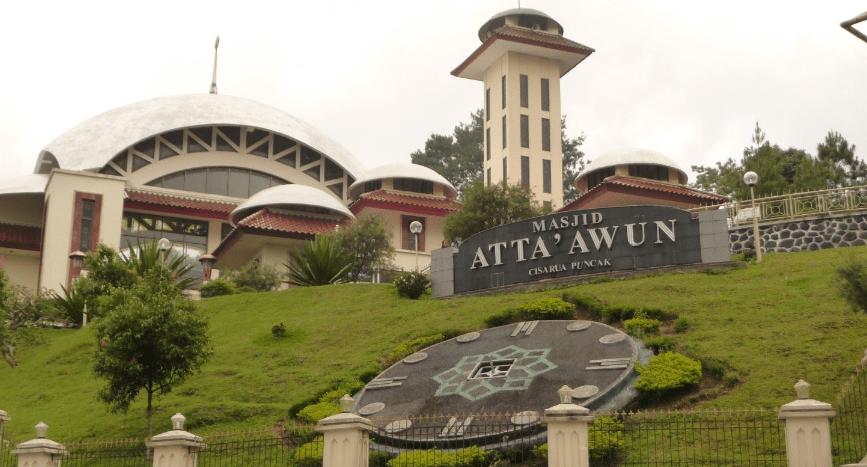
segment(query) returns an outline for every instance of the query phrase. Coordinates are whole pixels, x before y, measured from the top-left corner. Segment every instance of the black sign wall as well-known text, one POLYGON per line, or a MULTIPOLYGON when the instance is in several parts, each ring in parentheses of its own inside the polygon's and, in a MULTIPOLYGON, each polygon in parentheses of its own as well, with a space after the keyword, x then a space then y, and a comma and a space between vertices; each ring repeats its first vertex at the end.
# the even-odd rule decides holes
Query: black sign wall
POLYGON ((676 208, 659 206, 630 206, 558 213, 522 221, 488 230, 466 239, 454 255, 454 293, 547 279, 611 271, 696 263, 702 262, 699 222, 691 218, 690 213, 676 208))

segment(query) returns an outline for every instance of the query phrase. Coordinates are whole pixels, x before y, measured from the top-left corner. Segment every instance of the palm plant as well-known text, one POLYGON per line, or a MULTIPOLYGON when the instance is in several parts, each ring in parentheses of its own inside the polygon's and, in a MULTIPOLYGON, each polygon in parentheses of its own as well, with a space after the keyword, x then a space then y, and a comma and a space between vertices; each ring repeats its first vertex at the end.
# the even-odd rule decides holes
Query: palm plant
POLYGON ((336 240, 331 235, 319 235, 313 242, 309 242, 301 249, 296 249, 291 253, 295 263, 284 263, 288 270, 288 283, 298 286, 318 286, 346 282, 349 274, 353 269, 355 265, 353 256, 342 250, 336 240))
POLYGON ((68 290, 61 285, 63 296, 56 293, 51 294, 51 303, 57 311, 60 317, 68 321, 79 325, 83 324, 83 315, 85 311, 86 300, 83 294, 77 293, 74 285, 68 290))
POLYGON ((190 263, 185 253, 175 252, 174 247, 170 248, 163 259, 163 252, 159 249, 157 240, 143 243, 137 240, 136 246, 128 245, 128 255, 122 254, 122 258, 139 277, 144 277, 156 264, 163 264, 172 274, 181 290, 191 289, 197 282, 197 278, 185 277, 187 273, 194 269, 195 265, 190 263))

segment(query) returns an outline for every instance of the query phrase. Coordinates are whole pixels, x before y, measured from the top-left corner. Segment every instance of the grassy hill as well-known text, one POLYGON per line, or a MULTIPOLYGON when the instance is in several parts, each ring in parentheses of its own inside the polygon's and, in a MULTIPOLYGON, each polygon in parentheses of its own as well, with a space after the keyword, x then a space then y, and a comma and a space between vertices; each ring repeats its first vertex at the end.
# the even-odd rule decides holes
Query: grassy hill
MULTIPOLYGON (((216 354, 201 372, 156 402, 155 433, 170 429, 169 416, 179 411, 188 418, 187 428, 200 434, 217 431, 263 429, 284 418, 291 406, 361 375, 378 369, 395 346, 417 337, 439 333, 454 334, 484 328, 484 319, 504 309, 542 297, 569 294, 589 294, 609 305, 658 307, 687 318, 692 325, 686 333, 673 335, 690 355, 721 360, 742 383, 711 400, 699 402, 699 406, 734 407, 775 407, 794 399, 792 385, 801 377, 813 384, 813 397, 831 402, 863 356, 867 340, 867 316, 854 313, 838 296, 833 284, 833 266, 842 264, 852 257, 867 258, 867 247, 770 255, 760 264, 720 274, 680 273, 572 286, 529 293, 419 301, 400 299, 392 285, 354 284, 212 298, 200 303, 210 317, 216 354), (271 326, 282 321, 290 332, 280 341, 271 336, 271 326)), ((89 327, 81 330, 40 330, 46 344, 19 350, 19 367, 0 366, 0 407, 14 419, 6 426, 19 442, 33 437, 32 427, 41 420, 50 425, 49 438, 65 442, 91 438, 142 437, 146 430, 143 398, 138 399, 128 414, 109 414, 93 395, 102 384, 92 376, 89 365, 96 338, 89 327)))

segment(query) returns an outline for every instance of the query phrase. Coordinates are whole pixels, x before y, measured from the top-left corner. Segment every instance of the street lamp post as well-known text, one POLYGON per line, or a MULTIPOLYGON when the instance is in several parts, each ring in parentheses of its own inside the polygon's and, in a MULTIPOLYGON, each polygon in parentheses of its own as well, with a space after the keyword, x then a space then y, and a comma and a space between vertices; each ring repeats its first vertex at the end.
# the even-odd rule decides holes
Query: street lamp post
POLYGON ((756 251, 756 261, 760 263, 762 258, 761 245, 761 240, 759 235, 758 220, 754 192, 754 187, 758 180, 758 175, 752 171, 748 171, 743 178, 744 182, 750 187, 752 208, 753 226, 754 244, 756 251))
POLYGON ((410 232, 415 235, 415 257, 416 260, 415 269, 417 273, 419 269, 418 264, 418 247, 419 247, 418 243, 419 235, 422 231, 422 226, 421 222, 417 221, 413 221, 410 225, 410 232))
POLYGON ((162 265, 165 266, 166 257, 167 253, 171 246, 171 241, 164 237, 158 241, 157 246, 160 252, 160 260, 162 265))

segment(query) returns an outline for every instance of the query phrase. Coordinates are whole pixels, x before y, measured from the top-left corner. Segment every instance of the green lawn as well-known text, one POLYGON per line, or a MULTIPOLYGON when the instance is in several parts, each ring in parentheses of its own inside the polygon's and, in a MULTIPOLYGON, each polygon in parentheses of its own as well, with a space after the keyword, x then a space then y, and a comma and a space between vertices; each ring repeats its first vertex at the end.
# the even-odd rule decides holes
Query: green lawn
MULTIPOLYGON (((263 429, 284 418, 292 405, 381 364, 392 349, 411 338, 437 333, 464 332, 481 328, 485 318, 505 308, 546 296, 560 296, 565 293, 589 293, 607 304, 658 307, 688 318, 692 327, 676 337, 690 355, 722 359, 743 383, 713 400, 701 402, 700 406, 733 407, 775 407, 794 399, 793 384, 801 377, 813 384, 813 397, 831 402, 862 357, 867 341, 867 316, 854 313, 835 293, 833 267, 853 257, 867 258, 867 247, 823 251, 767 255, 762 263, 722 274, 686 273, 580 285, 530 293, 420 301, 399 299, 392 285, 353 284, 214 298, 201 302, 211 321, 216 353, 203 371, 156 402, 155 433, 170 429, 169 417, 178 411, 187 416, 190 430, 200 434, 218 431, 263 429), (289 330, 288 337, 277 341, 271 334, 271 326, 282 321, 289 330)), ((88 328, 81 330, 41 330, 47 345, 20 349, 18 368, 0 367, 0 409, 7 411, 13 420, 6 426, 18 442, 32 438, 35 423, 46 421, 51 439, 65 442, 93 438, 142 437, 146 430, 143 399, 136 401, 128 414, 109 414, 94 395, 102 383, 91 375, 88 362, 97 339, 88 328)))

